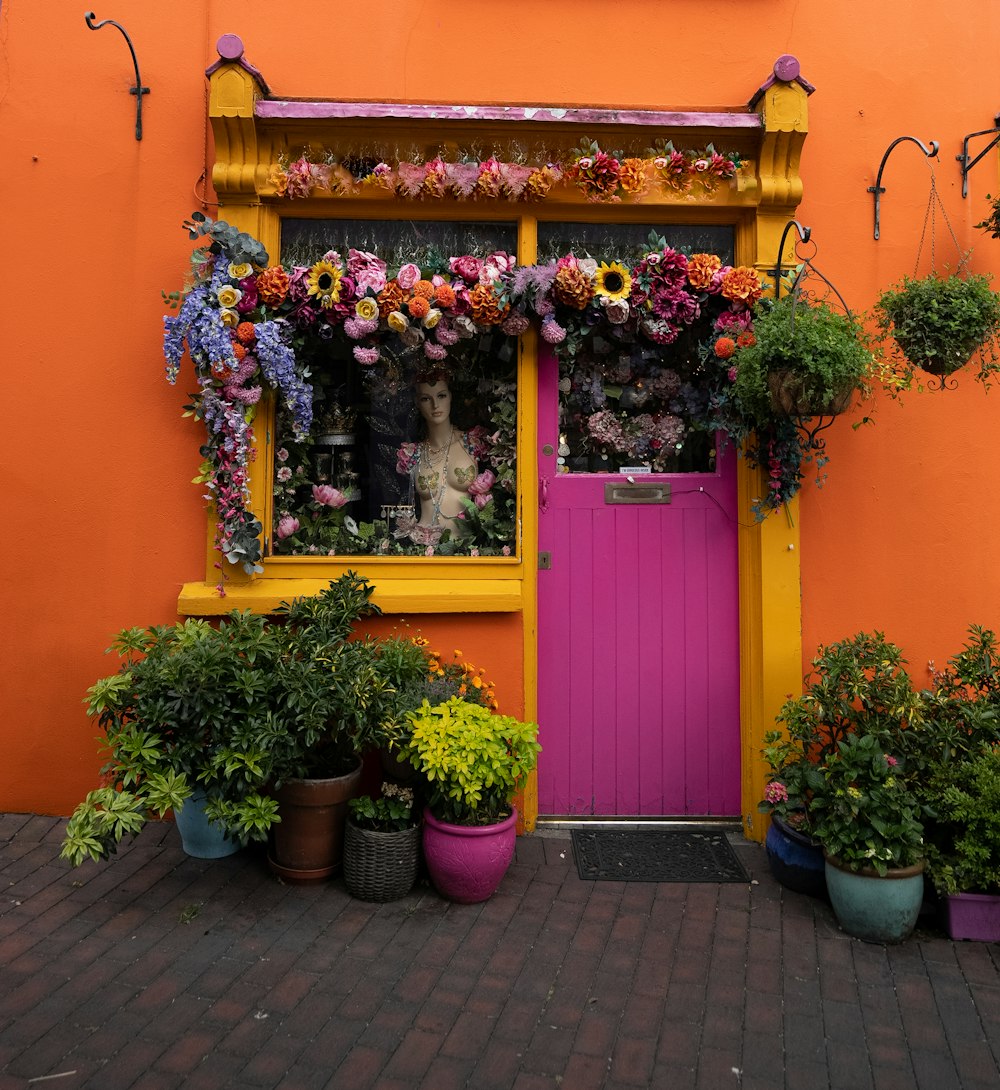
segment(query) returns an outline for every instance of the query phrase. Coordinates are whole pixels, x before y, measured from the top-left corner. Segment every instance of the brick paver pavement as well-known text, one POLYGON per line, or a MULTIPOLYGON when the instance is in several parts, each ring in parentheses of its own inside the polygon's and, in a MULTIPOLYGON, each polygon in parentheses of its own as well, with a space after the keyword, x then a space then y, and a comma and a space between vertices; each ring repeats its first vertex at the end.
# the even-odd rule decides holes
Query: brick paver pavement
POLYGON ((258 851, 211 862, 186 858, 171 825, 150 826, 110 863, 71 870, 58 859, 63 822, 50 818, 0 814, 0 1089, 188 1090, 242 1088, 377 1090, 621 1090, 648 1087, 670 1090, 995 1090, 1000 1084, 1000 946, 950 942, 929 923, 898 948, 865 944, 839 933, 827 904, 783 891, 771 878, 760 846, 736 841, 753 884, 647 884, 580 881, 566 833, 521 838, 515 862, 496 896, 480 906, 448 905, 424 884, 400 902, 373 906, 350 898, 339 879, 320 887, 287 887, 271 877, 258 851))

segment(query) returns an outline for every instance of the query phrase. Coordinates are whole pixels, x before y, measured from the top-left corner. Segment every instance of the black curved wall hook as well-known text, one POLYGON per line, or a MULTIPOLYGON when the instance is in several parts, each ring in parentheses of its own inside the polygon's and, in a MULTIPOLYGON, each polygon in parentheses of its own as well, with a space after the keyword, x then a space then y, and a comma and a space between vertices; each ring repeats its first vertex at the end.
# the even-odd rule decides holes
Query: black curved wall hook
POLYGON ((888 156, 899 143, 910 141, 916 144, 928 158, 936 157, 940 147, 939 142, 931 140, 929 148, 918 139, 911 136, 902 136, 893 141, 886 150, 879 168, 875 185, 867 187, 867 191, 874 194, 874 239, 878 240, 880 236, 880 196, 886 191, 881 183, 888 156))
POLYGON ((137 96, 136 117, 136 141, 142 141, 142 96, 151 93, 149 88, 142 85, 136 54, 129 36, 125 30, 116 20, 106 19, 94 24, 94 12, 85 12, 85 20, 89 29, 97 30, 109 24, 117 28, 124 37, 130 52, 135 72, 135 86, 130 89, 130 94, 137 96))

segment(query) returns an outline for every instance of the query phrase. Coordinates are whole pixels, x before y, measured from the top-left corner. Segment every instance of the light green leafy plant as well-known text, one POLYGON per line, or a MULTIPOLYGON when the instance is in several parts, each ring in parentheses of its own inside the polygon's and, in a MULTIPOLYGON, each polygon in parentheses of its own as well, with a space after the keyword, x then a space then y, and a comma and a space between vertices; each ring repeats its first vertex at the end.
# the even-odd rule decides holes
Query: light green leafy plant
POLYGON ((509 815, 515 792, 535 766, 540 747, 537 741, 537 725, 493 712, 489 708, 454 697, 432 707, 425 699, 419 709, 410 713, 411 735, 400 752, 427 780, 428 806, 436 818, 453 824, 484 825, 496 823, 509 815))

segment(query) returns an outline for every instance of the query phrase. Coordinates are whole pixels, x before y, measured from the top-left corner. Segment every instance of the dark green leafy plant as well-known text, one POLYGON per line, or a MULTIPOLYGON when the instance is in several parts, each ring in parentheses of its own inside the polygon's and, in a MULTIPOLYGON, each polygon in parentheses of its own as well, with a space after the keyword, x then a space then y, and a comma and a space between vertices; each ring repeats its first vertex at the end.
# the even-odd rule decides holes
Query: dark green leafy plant
POLYGON ((884 876, 888 869, 911 866, 924 858, 923 831, 920 804, 907 785, 895 756, 884 751, 885 738, 875 734, 850 735, 838 743, 837 749, 819 766, 820 778, 809 803, 813 837, 821 843, 827 853, 852 870, 859 871, 869 868, 884 876))
POLYGON ((989 232, 991 237, 995 239, 1000 239, 1000 194, 996 197, 987 194, 985 199, 990 203, 990 212, 986 219, 981 222, 974 225, 975 229, 980 229, 989 232))
POLYGON ((367 795, 349 800, 348 804, 352 822, 360 828, 380 832, 390 832, 401 831, 411 828, 414 824, 413 812, 414 798, 413 790, 387 782, 383 784, 381 797, 374 797, 367 795))
POLYGON ((863 328, 853 316, 841 313, 820 302, 810 302, 804 297, 793 294, 769 305, 761 305, 754 319, 753 343, 739 348, 733 358, 737 369, 732 393, 747 419, 768 421, 776 415, 817 416, 843 410, 843 400, 855 391, 866 391, 873 364, 873 356, 866 344, 863 328), (783 403, 775 390, 783 381, 791 400, 783 403))
POLYGON ((875 322, 884 341, 895 346, 904 358, 903 366, 893 366, 890 361, 883 365, 883 380, 891 393, 909 389, 914 381, 913 369, 918 368, 936 376, 946 376, 966 365, 975 353, 979 353, 977 379, 987 388, 1000 370, 996 339, 1000 326, 1000 300, 985 275, 943 277, 932 274, 918 279, 907 277, 881 294, 874 308, 875 322))
POLYGON ((942 765, 932 780, 930 787, 937 799, 933 839, 928 850, 931 876, 938 891, 949 894, 961 892, 1000 893, 1000 746, 994 745, 971 757, 951 765, 942 765))
POLYGON ((399 704, 389 659, 383 661, 379 640, 351 638, 358 619, 381 612, 371 601, 373 589, 366 580, 349 571, 314 597, 281 604, 279 621, 234 610, 215 626, 193 619, 171 627, 126 630, 112 646, 125 660, 117 674, 99 680, 88 692, 88 713, 97 718, 105 734, 109 760, 104 769, 105 785, 88 795, 68 822, 62 855, 72 863, 107 858, 125 836, 138 834, 148 816, 181 806, 197 787, 206 793, 206 813, 241 841, 264 839, 271 825, 280 818, 271 792, 289 778, 339 775, 356 765, 359 754, 401 737, 406 709, 399 704))
POLYGON ((883 751, 896 751, 900 735, 923 718, 921 696, 914 691, 901 650, 886 640, 882 632, 860 633, 851 638, 820 647, 801 696, 785 701, 777 720, 786 729, 766 732, 762 752, 772 776, 759 810, 792 820, 807 832, 813 831, 813 799, 827 788, 825 766, 838 755, 842 743, 856 736, 869 735, 878 739, 883 751))

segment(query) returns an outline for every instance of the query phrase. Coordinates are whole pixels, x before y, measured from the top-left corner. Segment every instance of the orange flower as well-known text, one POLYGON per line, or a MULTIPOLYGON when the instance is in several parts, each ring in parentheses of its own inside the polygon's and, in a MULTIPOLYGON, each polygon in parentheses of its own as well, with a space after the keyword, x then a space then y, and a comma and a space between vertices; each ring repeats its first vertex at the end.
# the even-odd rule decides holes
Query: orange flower
POLYGON ((426 317, 430 310, 430 304, 427 298, 421 295, 415 295, 409 299, 407 305, 411 316, 418 320, 426 317))
POLYGON ((624 193, 632 195, 640 195, 645 191, 648 185, 648 178, 645 160, 638 158, 627 158, 620 161, 619 169, 619 183, 624 193))
POLYGON ((535 170, 528 178, 522 193, 522 198, 527 201, 544 199, 559 177, 550 166, 546 165, 535 170))
POLYGON ((391 279, 377 297, 381 318, 387 318, 390 313, 399 310, 403 302, 403 292, 396 280, 391 279))
POLYGON ((471 307, 471 316, 476 323, 487 325, 496 325, 503 321, 509 311, 509 307, 501 308, 491 286, 487 284, 478 284, 469 292, 469 299, 471 307))
POLYGON ((762 290, 758 275, 755 269, 741 266, 732 269, 723 280, 721 294, 728 299, 745 303, 748 306, 752 306, 761 298, 762 290))
POLYGON ((220 381, 227 381, 232 378, 234 373, 230 365, 227 361, 217 361, 211 365, 211 372, 214 378, 220 381))
POLYGON ((258 275, 256 282, 259 296, 264 305, 277 306, 284 302, 288 292, 290 283, 289 276, 281 266, 271 266, 258 275))
POLYGON ((455 305, 456 300, 456 296, 454 291, 449 284, 442 283, 435 288, 434 298, 438 305, 444 308, 449 308, 455 305))
POLYGON ((721 359, 729 359, 734 354, 736 347, 736 343, 731 337, 721 337, 715 343, 714 350, 717 357, 721 359))
POLYGON ((595 288, 592 279, 577 267, 568 265, 559 268, 553 281, 552 291, 558 301, 578 310, 584 310, 595 294, 595 288))
POLYGON ((754 334, 748 330, 738 335, 736 343, 738 347, 743 348, 752 346, 756 344, 756 338, 754 334))
POLYGON ((235 330, 236 339, 242 344, 247 346, 256 340, 256 329, 254 323, 246 321, 238 324, 235 330))
POLYGON ((422 297, 428 300, 434 299, 435 291, 434 285, 431 282, 424 279, 420 279, 414 285, 412 289, 412 295, 422 297))
POLYGON ((240 361, 244 359, 247 354, 247 350, 245 346, 237 342, 233 344, 232 348, 235 358, 240 361))
POLYGON ((721 259, 716 254, 694 254, 688 257, 687 272, 688 280, 692 287, 698 290, 707 290, 711 285, 714 274, 722 267, 721 259))

